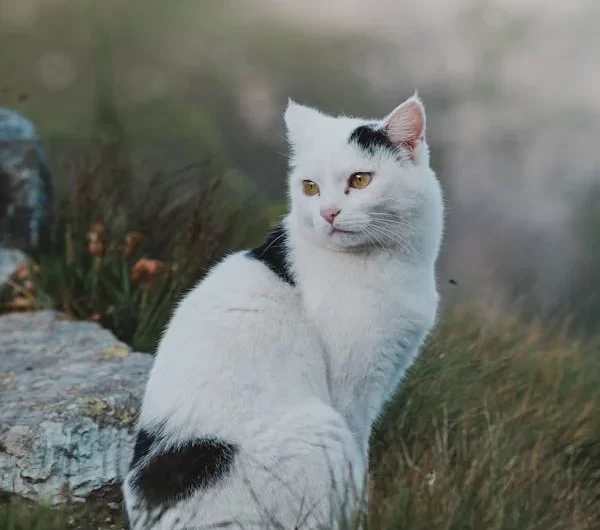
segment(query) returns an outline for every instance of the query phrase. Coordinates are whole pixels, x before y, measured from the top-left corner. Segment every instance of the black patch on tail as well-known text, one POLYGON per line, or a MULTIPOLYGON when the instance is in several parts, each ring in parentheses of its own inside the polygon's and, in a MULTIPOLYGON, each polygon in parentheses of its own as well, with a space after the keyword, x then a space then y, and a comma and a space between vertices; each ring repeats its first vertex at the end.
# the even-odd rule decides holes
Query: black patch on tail
POLYGON ((397 153, 398 149, 392 142, 387 135, 384 130, 375 128, 375 126, 364 125, 356 128, 351 134, 348 141, 350 143, 355 143, 358 147, 372 156, 379 150, 387 150, 393 153, 397 153))
POLYGON ((271 233, 263 245, 251 250, 247 254, 248 257, 261 261, 273 272, 281 279, 285 282, 291 285, 295 285, 294 279, 287 269, 286 257, 288 252, 286 244, 287 233, 282 225, 278 225, 271 233))
POLYGON ((182 445, 164 448, 164 435, 140 429, 136 442, 131 467, 133 472, 130 485, 140 496, 150 508, 166 508, 176 502, 190 497, 194 492, 214 486, 230 472, 233 465, 234 458, 238 450, 237 446, 214 437, 201 438, 190 440, 182 445))

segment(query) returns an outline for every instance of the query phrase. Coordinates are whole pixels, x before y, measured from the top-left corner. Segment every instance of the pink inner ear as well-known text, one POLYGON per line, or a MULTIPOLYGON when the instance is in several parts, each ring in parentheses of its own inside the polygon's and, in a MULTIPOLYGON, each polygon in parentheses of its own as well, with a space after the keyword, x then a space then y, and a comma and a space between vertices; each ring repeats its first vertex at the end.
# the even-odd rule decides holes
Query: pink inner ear
POLYGON ((389 138, 394 144, 402 146, 408 149, 412 158, 416 149, 424 139, 425 123, 424 108, 416 101, 409 101, 396 109, 388 119, 386 127, 386 131, 389 138))

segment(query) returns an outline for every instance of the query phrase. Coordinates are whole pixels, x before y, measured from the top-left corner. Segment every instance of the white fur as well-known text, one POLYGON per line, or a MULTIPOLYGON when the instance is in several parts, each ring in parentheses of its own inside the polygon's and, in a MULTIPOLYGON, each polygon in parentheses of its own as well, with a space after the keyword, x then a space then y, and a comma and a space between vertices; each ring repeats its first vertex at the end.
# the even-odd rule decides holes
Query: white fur
POLYGON ((228 521, 240 522, 242 528, 296 528, 316 528, 357 507, 368 462, 368 442, 372 427, 435 322, 438 299, 434 269, 441 241, 443 220, 441 189, 429 165, 423 105, 415 95, 378 124, 399 142, 412 134, 411 141, 399 157, 383 151, 371 156, 347 141, 352 131, 369 120, 329 116, 290 101, 285 116, 292 151, 289 184, 291 210, 284 222, 289 235, 290 265, 297 286, 284 283, 260 262, 239 253, 224 259, 180 304, 160 345, 143 404, 139 425, 148 427, 166 421, 166 433, 181 443, 196 437, 218 436, 240 446, 232 474, 217 486, 179 503, 151 526, 128 479, 123 489, 133 529, 173 530, 202 528, 228 521), (357 171, 373 172, 373 179, 365 189, 347 189, 348 176, 357 171), (333 225, 348 232, 334 232, 318 211, 330 208, 341 209, 333 225), (319 184, 320 194, 309 197, 302 192, 302 181, 307 179, 319 184), (421 132, 412 127, 415 108, 423 115, 421 132), (351 481, 356 491, 350 500, 346 487, 351 481))

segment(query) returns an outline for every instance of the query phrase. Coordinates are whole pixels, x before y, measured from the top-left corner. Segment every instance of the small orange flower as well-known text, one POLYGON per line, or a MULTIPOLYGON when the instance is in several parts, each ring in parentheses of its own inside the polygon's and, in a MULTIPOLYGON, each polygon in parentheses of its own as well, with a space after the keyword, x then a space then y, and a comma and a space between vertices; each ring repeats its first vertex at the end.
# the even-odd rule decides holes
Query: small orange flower
POLYGON ((9 304, 9 307, 14 310, 29 310, 35 308, 35 301, 29 297, 23 296, 17 296, 11 300, 9 304))
POLYGON ((165 265, 162 261, 150 259, 142 258, 133 266, 131 278, 133 282, 141 281, 145 282, 146 286, 148 286, 159 276, 165 271, 165 265))
POLYGON ((102 238, 104 234, 105 230, 105 226, 103 222, 102 221, 98 221, 98 222, 93 223, 91 227, 88 236, 91 232, 96 234, 100 237, 102 238))
POLYGON ((90 241, 88 245, 88 250, 91 254, 95 256, 100 257, 102 256, 104 250, 104 246, 101 240, 97 239, 95 240, 90 240, 90 241))
POLYGON ((123 252, 125 256, 130 256, 133 252, 139 245, 144 239, 144 235, 138 232, 128 232, 125 237, 125 246, 123 252))
POLYGON ((88 242, 88 251, 93 255, 97 257, 101 257, 104 252, 104 232, 105 230, 103 222, 97 222, 92 225, 87 235, 88 242))

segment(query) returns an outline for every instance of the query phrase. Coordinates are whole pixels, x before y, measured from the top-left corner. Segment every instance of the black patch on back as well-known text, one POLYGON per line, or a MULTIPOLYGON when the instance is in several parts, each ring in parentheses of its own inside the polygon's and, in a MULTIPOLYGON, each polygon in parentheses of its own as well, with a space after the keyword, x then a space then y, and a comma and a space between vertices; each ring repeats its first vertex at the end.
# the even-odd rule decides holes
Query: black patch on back
POLYGON ((134 472, 130 484, 139 494, 149 507, 167 507, 178 501, 184 500, 194 494, 194 492, 212 487, 225 477, 231 470, 235 456, 238 450, 237 446, 214 437, 200 438, 191 440, 180 446, 164 448, 164 435, 141 429, 137 436, 131 468, 134 472))
POLYGON ((153 447, 156 446, 158 440, 156 435, 143 428, 138 432, 134 449, 134 453, 132 461, 129 468, 132 469, 138 466, 141 460, 147 457, 153 447))
POLYGON ((382 149, 397 153, 398 149, 387 136, 384 130, 375 128, 375 126, 364 125, 356 128, 351 134, 349 138, 349 143, 355 143, 361 149, 372 155, 377 151, 382 149))
POLYGON ((287 253, 286 240, 287 235, 283 225, 278 225, 271 233, 263 245, 251 250, 247 254, 248 257, 261 261, 273 272, 281 279, 285 282, 291 285, 295 285, 294 279, 289 272, 287 268, 286 257, 287 253))

